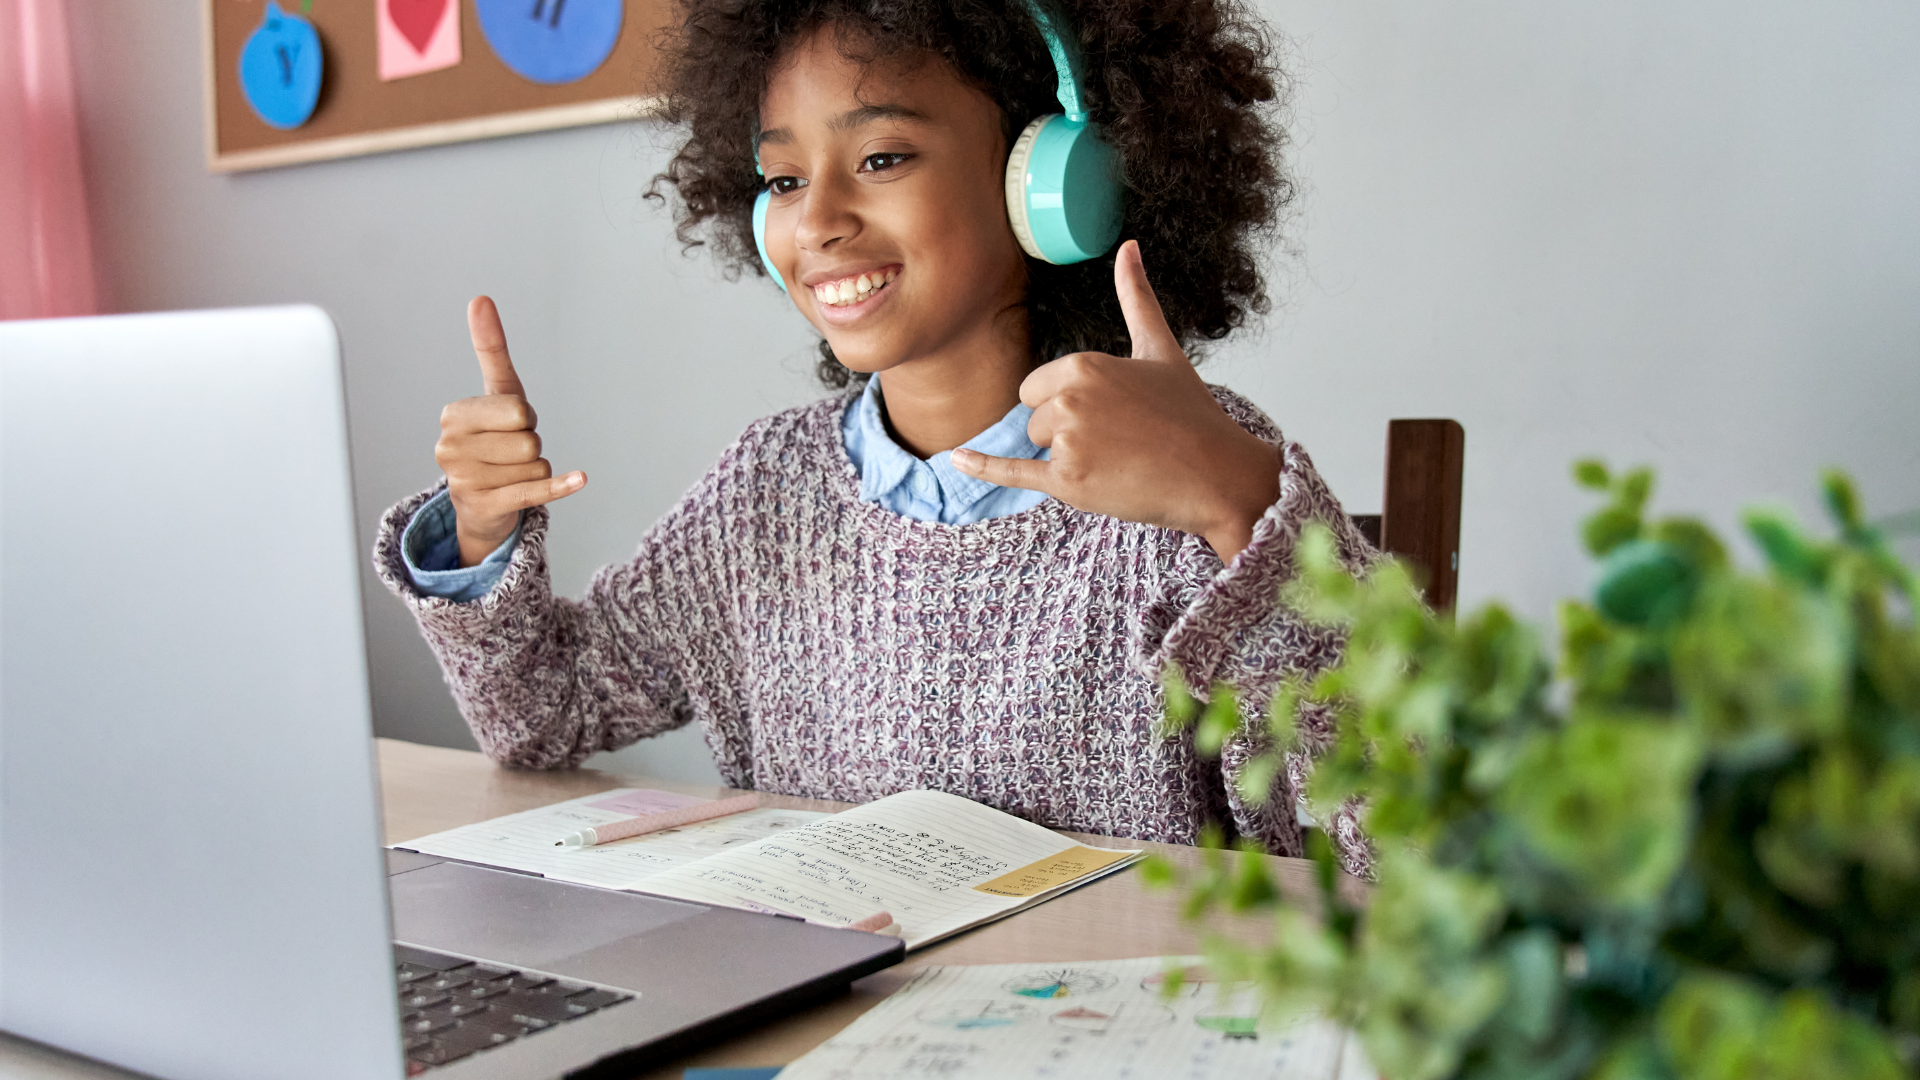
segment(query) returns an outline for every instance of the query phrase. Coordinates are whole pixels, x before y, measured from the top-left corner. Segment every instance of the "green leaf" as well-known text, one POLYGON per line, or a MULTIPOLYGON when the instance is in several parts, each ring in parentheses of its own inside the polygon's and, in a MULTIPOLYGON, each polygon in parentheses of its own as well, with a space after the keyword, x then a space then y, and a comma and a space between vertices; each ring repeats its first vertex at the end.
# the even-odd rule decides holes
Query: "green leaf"
POLYGON ((1596 459, 1588 459, 1575 462, 1572 474, 1579 485, 1593 490, 1604 491, 1611 485, 1611 476, 1604 463, 1596 459))
POLYGON ((1802 534, 1790 512, 1777 508, 1751 508, 1742 515, 1743 524, 1777 574, 1816 586, 1824 580, 1826 559, 1802 534))
POLYGON ((1240 731, 1241 719, 1237 698, 1229 686, 1222 684, 1215 687, 1195 729, 1195 748, 1206 757, 1217 757, 1225 743, 1240 731))
POLYGON ((1595 593, 1595 606, 1610 619, 1631 626, 1640 626, 1677 617, 1690 597, 1698 581, 1697 573, 1673 546, 1654 540, 1631 540, 1616 545, 1609 550, 1599 569, 1601 574, 1595 593))
POLYGON ((1248 804, 1254 806, 1263 806, 1272 799, 1276 780, 1283 774, 1285 766, 1284 756, 1277 753, 1265 753, 1252 758, 1243 765, 1236 779, 1236 785, 1242 799, 1248 804))
POLYGON ((1642 525, 1639 512, 1615 505, 1603 508, 1587 518, 1582 528, 1582 539, 1588 551, 1596 556, 1603 556, 1616 547, 1640 537, 1642 525))
POLYGON ((1200 705, 1191 692, 1177 666, 1169 663, 1163 675, 1162 681, 1166 704, 1166 715, 1163 736, 1190 727, 1199 713, 1200 705))
POLYGON ((1650 468, 1640 467, 1631 471, 1618 480, 1616 497, 1620 504, 1638 513, 1643 510, 1651 494, 1654 484, 1654 474, 1650 468))
POLYGON ((1143 885, 1150 889, 1163 889, 1171 887, 1179 881, 1179 875, 1177 869, 1161 855, 1155 854, 1147 857, 1140 862, 1138 869, 1143 885))
POLYGON ((1863 528, 1863 518, 1857 492, 1852 482, 1844 473, 1830 469, 1822 472, 1822 493, 1830 515, 1839 526, 1848 531, 1863 528))

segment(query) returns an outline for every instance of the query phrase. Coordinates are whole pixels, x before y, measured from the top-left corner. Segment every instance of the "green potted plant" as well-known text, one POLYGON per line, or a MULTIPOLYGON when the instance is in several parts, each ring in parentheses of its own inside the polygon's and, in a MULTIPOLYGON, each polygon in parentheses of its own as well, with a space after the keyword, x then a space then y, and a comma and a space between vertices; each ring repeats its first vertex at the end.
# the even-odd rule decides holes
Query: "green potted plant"
POLYGON ((1270 1009, 1312 1006, 1354 1027, 1383 1077, 1674 1080, 1912 1077, 1920 1055, 1920 593, 1841 475, 1828 475, 1824 492, 1838 535, 1815 540, 1782 511, 1750 510, 1743 523, 1765 559, 1761 572, 1741 571, 1709 527, 1691 518, 1645 519, 1652 475, 1581 463, 1576 478, 1608 499, 1584 524, 1583 540, 1601 564, 1594 600, 1561 605, 1556 666, 1537 633, 1496 604, 1454 621, 1426 610, 1401 565, 1384 561, 1359 580, 1341 571, 1325 531, 1306 535, 1288 601, 1311 618, 1348 629, 1344 662, 1312 682, 1286 684, 1259 721, 1246 721, 1230 693, 1216 691, 1204 708, 1171 686, 1169 721, 1194 725, 1201 748, 1216 748, 1245 721, 1267 728, 1265 764, 1247 771, 1246 795, 1263 795, 1290 744, 1291 720, 1303 699, 1330 703, 1339 716, 1337 744, 1317 765, 1307 798, 1316 817, 1359 798, 1377 855, 1377 880, 1361 905, 1335 888, 1335 858, 1321 833, 1308 834, 1321 885, 1316 918, 1287 906, 1257 859, 1216 853, 1205 871, 1182 883, 1194 918, 1219 910, 1273 912, 1270 940, 1207 939, 1208 961, 1222 977, 1257 982, 1270 1009))

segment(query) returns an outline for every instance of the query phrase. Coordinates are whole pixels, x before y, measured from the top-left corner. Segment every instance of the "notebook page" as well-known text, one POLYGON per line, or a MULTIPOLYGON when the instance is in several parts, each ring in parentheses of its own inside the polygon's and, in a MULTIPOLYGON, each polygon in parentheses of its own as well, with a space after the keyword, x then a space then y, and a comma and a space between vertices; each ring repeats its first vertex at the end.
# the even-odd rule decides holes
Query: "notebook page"
POLYGON ((830 925, 846 925, 884 910, 892 915, 909 950, 1026 905, 1072 881, 1124 864, 1139 853, 1089 848, 1051 831, 953 795, 910 790, 654 876, 643 887, 644 891, 701 902, 795 915, 830 925))
POLYGON ((606 888, 627 889, 661 872, 829 815, 818 812, 763 808, 602 845, 567 850, 553 846, 555 841, 584 827, 608 824, 635 816, 710 801, 651 789, 617 789, 530 810, 396 844, 396 848, 539 874, 554 879, 606 888))
POLYGON ((931 967, 828 1041, 781 1070, 781 1080, 1193 1080, 1374 1080, 1356 1040, 1337 1026, 1308 1014, 1262 1022, 1251 990, 1209 982, 1203 969, 1188 967, 1187 983, 1171 998, 1160 993, 1166 971, 1198 961, 1192 957, 1149 957, 1118 961, 931 967))

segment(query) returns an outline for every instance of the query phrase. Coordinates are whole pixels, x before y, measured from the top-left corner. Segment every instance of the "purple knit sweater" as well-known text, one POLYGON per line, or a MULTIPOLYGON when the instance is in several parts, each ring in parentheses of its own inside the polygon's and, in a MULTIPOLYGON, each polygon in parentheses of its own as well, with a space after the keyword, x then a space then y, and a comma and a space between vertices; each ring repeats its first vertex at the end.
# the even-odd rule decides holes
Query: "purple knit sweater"
MULTIPOLYGON (((529 510, 509 569, 488 596, 462 604, 419 594, 401 560, 400 534, 430 490, 396 505, 384 516, 373 556, 380 578, 411 607, 481 748, 499 763, 557 769, 698 719, 722 776, 733 787, 859 803, 917 787, 948 791, 1050 827, 1188 844, 1211 819, 1281 855, 1301 853, 1294 801, 1307 761, 1298 757, 1263 806, 1245 805, 1232 782, 1256 744, 1241 736, 1215 761, 1197 755, 1190 736, 1157 736, 1165 705, 1158 677, 1172 663, 1196 689, 1223 681, 1264 703, 1287 672, 1317 670, 1338 660, 1340 636, 1299 622, 1276 603, 1304 522, 1329 523, 1354 566, 1374 557, 1302 450, 1245 398, 1216 388, 1216 397, 1235 420, 1284 454, 1280 495, 1230 568, 1197 536, 1078 511, 1054 499, 1021 513, 962 526, 913 521, 858 499, 858 477, 843 448, 839 421, 846 399, 828 399, 757 421, 642 539, 632 560, 601 569, 580 601, 552 596, 546 559, 547 511, 529 510)), ((1346 814, 1331 829, 1354 870, 1364 862, 1364 845, 1346 814)), ((1330 740, 1324 716, 1301 716, 1301 747, 1310 755, 1330 740)))

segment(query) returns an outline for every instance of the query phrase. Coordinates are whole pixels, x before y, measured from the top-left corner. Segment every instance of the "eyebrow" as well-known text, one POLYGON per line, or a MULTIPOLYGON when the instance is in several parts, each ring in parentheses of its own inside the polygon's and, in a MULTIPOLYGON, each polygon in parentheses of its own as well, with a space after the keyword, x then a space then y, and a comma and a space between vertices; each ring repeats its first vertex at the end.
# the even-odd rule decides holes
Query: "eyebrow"
MULTIPOLYGON (((912 122, 924 122, 928 119, 924 114, 904 106, 888 104, 869 104, 848 111, 830 120, 827 125, 830 131, 846 131, 880 120, 898 120, 912 122)), ((783 127, 760 131, 755 145, 783 145, 793 143, 794 135, 790 128, 783 127)))

